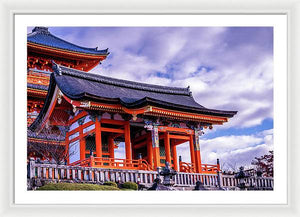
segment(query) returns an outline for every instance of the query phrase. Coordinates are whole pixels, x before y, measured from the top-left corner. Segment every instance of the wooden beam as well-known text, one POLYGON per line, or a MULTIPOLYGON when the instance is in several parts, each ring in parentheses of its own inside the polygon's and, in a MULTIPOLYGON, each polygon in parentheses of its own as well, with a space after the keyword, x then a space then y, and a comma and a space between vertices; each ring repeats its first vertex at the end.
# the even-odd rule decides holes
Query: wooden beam
POLYGON ((165 139, 165 134, 160 134, 159 136, 159 140, 165 139))
POLYGON ((125 127, 125 146, 126 158, 127 160, 131 160, 132 158, 131 140, 130 135, 130 125, 129 121, 127 121, 125 127))
POLYGON ((50 125, 59 126, 70 126, 66 123, 68 122, 54 121, 50 121, 50 125))
POLYGON ((186 141, 190 140, 190 136, 178 135, 174 135, 170 134, 169 137, 169 138, 174 139, 186 140, 186 141))
POLYGON ((70 125, 79 119, 87 115, 88 113, 85 111, 84 111, 80 113, 72 119, 69 120, 68 123, 70 125))
POLYGON ((95 129, 91 130, 87 132, 83 133, 83 137, 85 137, 89 135, 93 135, 95 133, 95 129))
POLYGON ((148 132, 147 137, 147 141, 146 139, 147 145, 147 154, 148 162, 152 168, 153 166, 153 151, 151 139, 151 136, 148 132))
POLYGON ((199 133, 195 133, 195 137, 194 135, 195 141, 195 157, 196 171, 197 173, 201 173, 202 172, 201 161, 200 148, 199 137, 199 133))
POLYGON ((197 173, 201 173, 202 172, 201 163, 201 159, 200 150, 195 150, 195 157, 196 171, 197 173))
POLYGON ((207 115, 203 115, 191 113, 177 111, 173 110, 165 109, 157 107, 152 107, 152 111, 148 113, 157 113, 161 116, 174 116, 178 117, 182 119, 189 118, 187 119, 203 120, 208 121, 223 122, 227 122, 228 118, 226 117, 220 117, 207 115))
POLYGON ((174 170, 178 171, 178 165, 177 154, 176 145, 172 144, 171 143, 171 147, 173 156, 173 160, 174 170))
POLYGON ((190 129, 186 128, 182 128, 170 127, 162 126, 158 126, 159 132, 171 132, 182 133, 190 135, 190 134, 193 135, 194 133, 194 131, 190 129))
POLYGON ((194 146, 193 137, 194 136, 190 135, 190 149, 191 163, 195 165, 195 157, 194 146))
POLYGON ((111 135, 113 139, 115 139, 119 137, 125 135, 122 133, 118 133, 120 134, 111 135))
POLYGON ((110 158, 114 158, 114 140, 111 135, 110 137, 109 135, 108 139, 108 143, 109 149, 110 158))
POLYGON ((176 140, 178 141, 174 142, 175 147, 176 146, 186 142, 190 140, 176 140))
POLYGON ((117 120, 107 119, 103 119, 102 118, 101 123, 107 124, 118 125, 125 125, 126 123, 126 121, 117 120))
POLYGON ((96 117, 95 122, 95 134, 96 150, 96 157, 102 157, 102 140, 101 125, 99 119, 99 117, 96 117))
POLYGON ((72 109, 72 107, 68 106, 57 106, 53 109, 57 110, 61 110, 72 109))
POLYGON ((169 165, 171 165, 171 160, 170 145, 170 139, 169 135, 170 136, 168 132, 166 132, 165 135, 164 143, 165 147, 166 158, 166 162, 169 162, 169 165))
POLYGON ((136 143, 139 141, 144 139, 148 137, 147 136, 149 135, 146 134, 142 135, 133 139, 133 142, 136 143))
POLYGON ((121 129, 108 128, 102 127, 101 126, 101 131, 105 132, 118 133, 125 133, 125 130, 121 129))
POLYGON ((133 146, 134 149, 136 149, 146 146, 147 142, 148 141, 145 141, 138 143, 133 146))
POLYGON ((159 166, 160 168, 160 154, 159 147, 153 147, 153 153, 154 163, 154 167, 155 171, 159 166))
MULTIPOLYGON (((92 121, 90 121, 82 125, 82 127, 83 129, 90 126, 94 124, 94 122, 92 121)), ((78 132, 79 127, 78 129, 78 127, 76 128, 71 131, 69 131, 70 135, 74 134, 74 133, 78 132)))
POLYGON ((125 112, 129 114, 137 115, 138 114, 142 114, 144 113, 149 109, 146 107, 135 109, 129 109, 125 107, 122 107, 122 110, 125 112))

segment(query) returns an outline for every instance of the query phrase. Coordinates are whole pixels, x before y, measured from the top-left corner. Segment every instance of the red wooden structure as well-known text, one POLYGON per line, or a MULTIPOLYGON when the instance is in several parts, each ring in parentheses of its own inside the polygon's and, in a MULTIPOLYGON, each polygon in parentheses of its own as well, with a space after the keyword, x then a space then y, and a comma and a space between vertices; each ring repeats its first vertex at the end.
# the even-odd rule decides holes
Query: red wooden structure
POLYGON ((215 173, 220 170, 219 165, 213 165, 203 164, 201 159, 199 139, 204 128, 211 128, 216 124, 222 124, 235 115, 237 111, 224 111, 205 108, 196 102, 191 95, 189 88, 176 88, 145 84, 106 77, 85 72, 92 68, 108 55, 107 49, 95 54, 87 48, 79 47, 75 45, 66 46, 66 49, 50 47, 46 36, 50 34, 46 28, 33 29, 33 34, 43 34, 43 40, 35 38, 28 42, 28 122, 30 134, 28 142, 62 145, 65 152, 67 164, 94 167, 134 170, 156 170, 167 162, 177 171, 193 173, 215 173), (191 163, 179 162, 177 154, 177 145, 189 142, 191 163), (115 158, 115 150, 120 142, 125 142, 125 159, 115 158), (63 139, 59 142, 43 135, 49 131, 55 135, 64 132, 63 139), (40 70, 52 70, 52 73, 40 70))

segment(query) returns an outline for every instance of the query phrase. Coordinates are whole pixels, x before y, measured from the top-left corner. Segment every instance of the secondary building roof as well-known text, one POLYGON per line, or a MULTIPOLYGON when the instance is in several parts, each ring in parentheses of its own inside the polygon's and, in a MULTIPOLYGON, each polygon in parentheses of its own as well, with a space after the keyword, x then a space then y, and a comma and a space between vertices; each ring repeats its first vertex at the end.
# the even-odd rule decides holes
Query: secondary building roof
POLYGON ((107 55, 109 54, 108 49, 100 50, 96 48, 90 48, 82 47, 66 41, 55 36, 50 33, 46 27, 35 27, 32 31, 32 33, 27 34, 27 42, 32 43, 44 46, 71 51, 76 52, 94 55, 107 55))

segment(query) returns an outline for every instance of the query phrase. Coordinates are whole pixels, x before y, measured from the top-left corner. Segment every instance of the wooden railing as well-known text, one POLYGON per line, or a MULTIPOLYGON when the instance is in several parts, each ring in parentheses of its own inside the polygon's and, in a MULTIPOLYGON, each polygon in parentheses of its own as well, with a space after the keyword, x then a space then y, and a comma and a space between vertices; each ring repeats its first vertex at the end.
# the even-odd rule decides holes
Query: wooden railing
POLYGON ((77 161, 69 165, 72 166, 93 167, 100 168, 121 169, 134 170, 143 170, 150 171, 154 169, 149 165, 147 161, 143 159, 133 160, 126 159, 112 158, 95 157, 91 157, 83 160, 77 161))
POLYGON ((220 171, 220 166, 219 164, 215 165, 209 164, 201 164, 201 172, 207 174, 217 174, 218 171, 220 171))
MULTIPOLYGON (((217 174, 218 171, 220 171, 220 167, 217 163, 217 165, 207 164, 201 164, 201 172, 205 174, 217 174)), ((179 163, 180 171, 180 172, 191 173, 196 173, 196 171, 195 164, 191 163, 181 162, 179 163)))
MULTIPOLYGON (((112 169, 96 167, 62 165, 37 163, 33 160, 29 161, 28 175, 28 179, 33 180, 38 179, 48 181, 70 181, 88 183, 102 183, 106 181, 114 181, 112 182, 120 181, 121 183, 130 181, 139 183, 149 187, 153 184, 153 180, 158 177, 158 172, 148 170, 112 169)), ((216 189, 220 187, 230 190, 236 190, 239 183, 239 179, 236 179, 234 175, 210 174, 189 173, 183 172, 178 172, 173 178, 175 185, 173 186, 182 187, 194 187, 197 181, 201 181, 206 188, 216 189)), ((273 189, 273 178, 263 177, 250 177, 245 179, 247 187, 253 187, 259 190, 269 190, 273 189)), ((82 164, 86 163, 88 160, 82 162, 82 164)))
POLYGON ((180 172, 190 173, 194 173, 196 172, 195 167, 195 165, 191 163, 181 162, 179 164, 180 172))

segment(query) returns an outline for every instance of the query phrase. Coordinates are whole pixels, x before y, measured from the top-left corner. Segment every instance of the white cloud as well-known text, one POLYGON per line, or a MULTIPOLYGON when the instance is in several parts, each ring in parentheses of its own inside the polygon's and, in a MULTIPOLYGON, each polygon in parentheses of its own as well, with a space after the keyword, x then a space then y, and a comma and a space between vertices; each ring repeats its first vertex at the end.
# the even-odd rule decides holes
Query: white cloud
MULTIPOLYGON (((201 153, 202 163, 207 164, 215 164, 218 157, 220 160, 221 166, 223 166, 223 169, 236 169, 241 166, 251 167, 251 161, 255 158, 267 153, 269 150, 273 150, 273 130, 268 130, 252 135, 225 136, 204 140, 203 138, 200 142, 201 153)), ((181 145, 177 146, 177 153, 182 156, 182 160, 185 162, 190 162, 189 142, 181 145)))
POLYGON ((114 153, 115 157, 116 158, 123 159, 127 158, 124 156, 126 156, 125 151, 125 144, 124 142, 120 142, 119 146, 117 147, 119 148, 116 148, 114 153))

